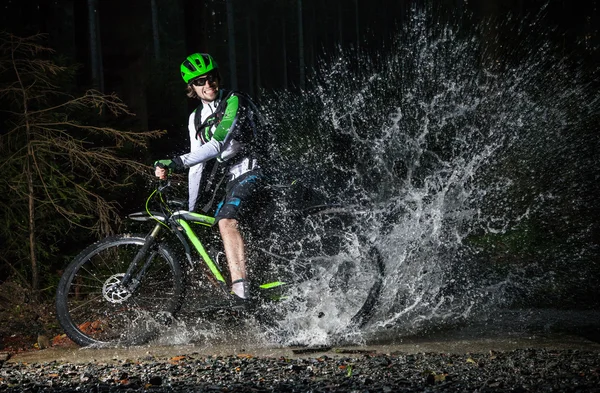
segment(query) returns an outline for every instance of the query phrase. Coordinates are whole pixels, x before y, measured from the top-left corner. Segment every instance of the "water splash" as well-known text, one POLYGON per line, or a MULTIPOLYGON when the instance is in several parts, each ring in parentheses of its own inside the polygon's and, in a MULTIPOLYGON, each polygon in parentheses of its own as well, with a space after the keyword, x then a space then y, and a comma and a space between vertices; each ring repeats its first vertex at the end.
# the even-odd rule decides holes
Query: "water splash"
MULTIPOLYGON (((344 246, 336 256, 325 259, 318 271, 319 280, 310 281, 291 298, 292 311, 282 316, 276 334, 286 343, 324 344, 342 340, 361 341, 363 333, 391 327, 410 333, 426 328, 459 322, 482 310, 513 304, 517 298, 525 303, 546 290, 563 273, 565 261, 552 252, 541 253, 540 237, 534 231, 543 231, 551 208, 555 214, 564 214, 564 204, 574 195, 581 195, 581 182, 573 182, 573 173, 595 164, 587 144, 598 146, 598 138, 588 128, 600 112, 597 94, 577 67, 555 53, 555 46, 531 29, 539 30, 539 19, 521 23, 514 51, 498 56, 484 40, 481 27, 471 31, 435 22, 425 14, 415 12, 388 52, 375 58, 357 53, 344 53, 321 69, 304 94, 281 93, 267 102, 268 116, 278 136, 272 153, 279 169, 273 176, 281 182, 298 177, 319 196, 318 200, 343 206, 353 219, 352 227, 364 238, 372 240, 381 254, 385 264, 383 288, 370 324, 363 330, 349 329, 351 315, 339 311, 352 294, 335 291, 328 284, 344 265, 359 277, 368 266, 364 262, 364 250, 351 242, 340 241, 344 246), (583 148, 584 156, 574 156, 583 148), (563 156, 574 160, 565 164, 563 156), (553 168, 560 172, 545 173, 553 168)), ((280 248, 298 250, 280 269, 293 270, 300 264, 315 264, 320 254, 308 259, 305 251, 329 232, 325 230, 317 236, 274 237, 280 248)), ((571 255, 572 248, 560 248, 571 263, 582 269, 595 252, 584 226, 571 226, 564 243, 576 239, 585 246, 578 255, 571 255)), ((567 287, 575 282, 562 279, 567 287)))

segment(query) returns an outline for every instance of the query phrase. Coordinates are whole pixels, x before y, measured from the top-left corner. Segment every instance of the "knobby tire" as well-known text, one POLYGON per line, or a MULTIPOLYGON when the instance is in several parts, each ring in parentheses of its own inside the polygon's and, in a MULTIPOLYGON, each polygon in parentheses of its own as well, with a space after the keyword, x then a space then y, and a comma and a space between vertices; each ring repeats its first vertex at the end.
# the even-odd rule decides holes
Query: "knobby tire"
POLYGON ((350 324, 355 327, 362 328, 367 324, 376 310, 383 284, 384 274, 384 265, 383 260, 379 252, 375 247, 371 247, 368 254, 377 273, 372 286, 369 290, 369 292, 362 306, 351 319, 350 324))
POLYGON ((119 281, 127 270, 133 258, 146 241, 143 235, 119 235, 104 239, 90 246, 83 251, 69 264, 62 276, 58 286, 56 300, 57 318, 68 337, 81 346, 97 345, 142 344, 157 334, 158 330, 182 306, 184 291, 184 276, 178 260, 166 245, 157 242, 138 265, 138 270, 151 257, 149 267, 140 281, 140 285, 132 292, 120 286, 119 281))

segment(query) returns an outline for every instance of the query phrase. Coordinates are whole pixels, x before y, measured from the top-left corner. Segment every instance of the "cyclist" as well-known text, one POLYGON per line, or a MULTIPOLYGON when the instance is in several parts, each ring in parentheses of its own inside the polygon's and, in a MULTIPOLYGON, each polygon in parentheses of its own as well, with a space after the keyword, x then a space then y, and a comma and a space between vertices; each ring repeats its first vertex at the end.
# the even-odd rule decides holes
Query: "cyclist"
POLYGON ((210 54, 202 53, 195 53, 188 56, 180 67, 182 77, 187 85, 187 97, 200 100, 199 106, 190 114, 188 125, 191 146, 190 153, 170 159, 156 161, 155 166, 155 176, 165 180, 168 171, 189 168, 188 186, 189 190, 189 211, 195 211, 198 207, 199 191, 202 180, 206 181, 211 175, 205 166, 206 161, 215 160, 226 167, 227 181, 224 199, 219 203, 215 216, 223 242, 232 284, 232 300, 249 299, 249 293, 246 269, 246 254, 243 239, 239 229, 238 221, 244 214, 263 187, 263 177, 256 152, 256 108, 246 96, 239 92, 225 90, 221 88, 221 80, 217 64, 210 54))

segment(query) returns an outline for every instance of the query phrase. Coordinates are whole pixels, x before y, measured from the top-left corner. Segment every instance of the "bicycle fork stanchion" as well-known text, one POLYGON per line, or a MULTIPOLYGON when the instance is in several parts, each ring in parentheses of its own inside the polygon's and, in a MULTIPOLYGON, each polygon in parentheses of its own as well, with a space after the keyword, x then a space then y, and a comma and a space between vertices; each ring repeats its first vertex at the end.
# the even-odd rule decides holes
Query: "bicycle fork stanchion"
POLYGON ((154 228, 147 236, 144 244, 138 252, 129 266, 127 271, 121 280, 121 284, 125 287, 131 282, 133 285, 127 288, 132 294, 138 287, 145 272, 149 266, 151 261, 156 254, 154 251, 147 259, 139 273, 133 278, 133 274, 139 262, 147 253, 150 248, 153 244, 161 228, 162 224, 158 223, 154 228))

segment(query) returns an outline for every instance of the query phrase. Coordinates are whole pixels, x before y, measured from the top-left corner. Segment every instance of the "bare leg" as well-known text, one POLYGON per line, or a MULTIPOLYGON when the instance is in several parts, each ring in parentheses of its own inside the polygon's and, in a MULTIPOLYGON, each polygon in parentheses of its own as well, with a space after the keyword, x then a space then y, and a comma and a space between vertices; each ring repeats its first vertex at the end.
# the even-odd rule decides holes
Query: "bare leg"
POLYGON ((225 218, 218 221, 219 228, 223 242, 226 256, 230 272, 230 277, 232 282, 242 279, 246 279, 246 262, 244 242, 238 227, 238 220, 225 218))

